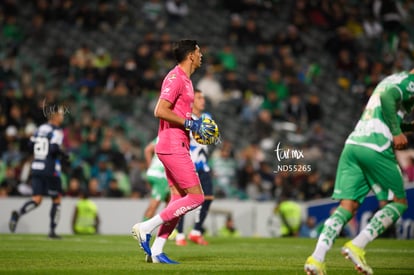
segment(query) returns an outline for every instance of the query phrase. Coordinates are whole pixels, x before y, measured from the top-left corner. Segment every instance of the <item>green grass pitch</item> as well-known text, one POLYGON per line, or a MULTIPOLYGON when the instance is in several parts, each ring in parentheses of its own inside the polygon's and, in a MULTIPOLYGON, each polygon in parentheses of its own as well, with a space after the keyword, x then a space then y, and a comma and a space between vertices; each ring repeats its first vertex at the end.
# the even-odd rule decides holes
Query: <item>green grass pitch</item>
MULTIPOLYGON (((316 242, 316 239, 286 238, 208 238, 210 244, 206 246, 200 246, 190 243, 184 247, 176 247, 173 241, 168 241, 164 251, 173 259, 179 261, 180 265, 145 264, 143 251, 138 247, 137 242, 130 236, 112 236, 108 235, 82 236, 65 235, 62 240, 49 240, 43 235, 9 234, 0 234, 0 274, 141 274, 289 274, 304 274, 303 265, 306 258, 312 251, 316 242)), ((414 240, 398 240, 378 239, 369 245, 367 251, 367 261, 373 268, 375 274, 414 274, 414 240)), ((350 262, 345 260, 340 253, 340 247, 347 240, 338 239, 327 257, 327 268, 328 274, 357 274, 350 262)))

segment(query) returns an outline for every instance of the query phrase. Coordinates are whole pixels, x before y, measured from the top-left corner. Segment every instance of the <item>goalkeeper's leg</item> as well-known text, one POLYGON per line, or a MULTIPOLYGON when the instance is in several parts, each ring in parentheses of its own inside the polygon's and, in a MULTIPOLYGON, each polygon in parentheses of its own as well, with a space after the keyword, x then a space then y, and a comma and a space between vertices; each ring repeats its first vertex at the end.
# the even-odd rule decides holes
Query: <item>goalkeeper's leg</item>
MULTIPOLYGON (((202 188, 197 173, 195 172, 194 165, 188 152, 185 152, 185 147, 183 150, 183 154, 170 154, 166 155, 162 154, 158 154, 159 159, 163 162, 171 192, 171 196, 176 196, 177 199, 172 199, 166 208, 159 214, 144 222, 135 224, 133 228, 133 233, 139 241, 140 245, 144 250, 148 256, 152 255, 150 247, 151 232, 157 227, 166 222, 171 222, 175 219, 196 208, 203 203, 204 199, 203 189, 202 188)), ((173 230, 176 224, 176 220, 174 226, 169 233, 173 230)))

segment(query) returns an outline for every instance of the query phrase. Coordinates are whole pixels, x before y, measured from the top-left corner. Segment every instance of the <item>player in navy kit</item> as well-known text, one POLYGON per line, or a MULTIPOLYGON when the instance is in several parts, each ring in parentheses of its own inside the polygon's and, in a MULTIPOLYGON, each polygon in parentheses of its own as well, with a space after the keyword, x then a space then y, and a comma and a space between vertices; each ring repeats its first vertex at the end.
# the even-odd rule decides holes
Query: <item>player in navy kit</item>
POLYGON ((33 154, 34 158, 31 165, 31 174, 33 194, 31 200, 27 201, 18 211, 13 211, 9 223, 9 228, 11 232, 15 232, 18 220, 25 214, 35 209, 41 204, 43 196, 50 196, 52 200, 52 204, 50 212, 50 227, 49 238, 57 239, 60 238, 55 231, 59 217, 61 200, 62 188, 60 177, 61 165, 60 160, 68 158, 62 150, 63 133, 60 127, 64 118, 64 107, 52 108, 48 114, 48 122, 40 126, 30 140, 30 144, 33 149, 33 154))

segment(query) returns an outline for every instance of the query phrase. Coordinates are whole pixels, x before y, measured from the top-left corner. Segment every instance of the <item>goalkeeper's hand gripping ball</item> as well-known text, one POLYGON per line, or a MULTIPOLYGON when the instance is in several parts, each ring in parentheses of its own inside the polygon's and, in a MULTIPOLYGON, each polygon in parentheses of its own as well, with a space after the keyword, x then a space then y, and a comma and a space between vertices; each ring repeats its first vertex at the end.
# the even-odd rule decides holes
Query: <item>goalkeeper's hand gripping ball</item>
POLYGON ((205 116, 204 118, 203 116, 202 122, 198 131, 192 131, 193 138, 194 138, 197 143, 204 145, 216 144, 220 142, 220 134, 219 129, 215 121, 209 117, 205 116))

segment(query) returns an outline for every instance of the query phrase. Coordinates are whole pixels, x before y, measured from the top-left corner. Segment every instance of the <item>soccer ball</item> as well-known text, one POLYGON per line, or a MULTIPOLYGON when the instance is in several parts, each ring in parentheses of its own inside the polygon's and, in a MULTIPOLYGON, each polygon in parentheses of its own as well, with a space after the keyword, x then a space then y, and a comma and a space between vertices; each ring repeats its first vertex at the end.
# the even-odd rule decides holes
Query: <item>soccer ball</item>
POLYGON ((200 144, 204 145, 217 144, 220 140, 220 136, 219 129, 215 121, 212 119, 208 117, 204 117, 202 121, 201 128, 201 132, 205 132, 207 136, 203 136, 195 132, 192 132, 192 135, 195 141, 200 144))

